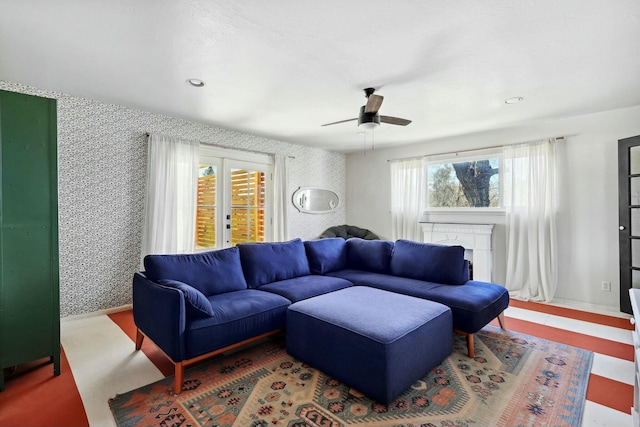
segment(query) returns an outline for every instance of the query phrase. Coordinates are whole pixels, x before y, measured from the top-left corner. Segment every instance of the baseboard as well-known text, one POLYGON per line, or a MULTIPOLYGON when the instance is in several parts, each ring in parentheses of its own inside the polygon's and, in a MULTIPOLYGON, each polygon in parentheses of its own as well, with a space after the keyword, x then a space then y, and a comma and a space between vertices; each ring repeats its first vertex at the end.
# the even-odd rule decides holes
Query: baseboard
POLYGON ((125 305, 111 308, 100 310, 93 312, 76 315, 68 316, 60 319, 62 323, 84 319, 102 315, 107 315, 132 309, 132 304, 127 304, 125 305))
POLYGON ((599 314, 628 319, 632 316, 621 312, 614 307, 603 305, 593 304, 580 301, 559 298, 555 298, 550 302, 541 302, 544 304, 552 305, 560 307, 574 309, 599 314))

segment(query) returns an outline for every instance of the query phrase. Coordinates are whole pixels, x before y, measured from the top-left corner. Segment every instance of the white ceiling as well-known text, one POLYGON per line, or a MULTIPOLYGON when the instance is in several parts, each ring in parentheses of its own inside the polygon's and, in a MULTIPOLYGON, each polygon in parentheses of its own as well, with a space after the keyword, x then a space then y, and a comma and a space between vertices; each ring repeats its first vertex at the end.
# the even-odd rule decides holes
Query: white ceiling
POLYGON ((640 1, 636 0, 323 0, 236 0, 0 0, 0 79, 74 95, 170 115, 285 141, 340 151, 361 150, 364 141, 355 121, 321 128, 321 124, 355 117, 365 101, 362 88, 373 86, 385 99, 379 113, 414 120, 406 127, 383 124, 374 133, 376 147, 414 142, 640 105, 640 1), (194 77, 206 81, 204 88, 189 87, 184 80, 194 77), (505 98, 523 96, 522 103, 506 105, 505 98))

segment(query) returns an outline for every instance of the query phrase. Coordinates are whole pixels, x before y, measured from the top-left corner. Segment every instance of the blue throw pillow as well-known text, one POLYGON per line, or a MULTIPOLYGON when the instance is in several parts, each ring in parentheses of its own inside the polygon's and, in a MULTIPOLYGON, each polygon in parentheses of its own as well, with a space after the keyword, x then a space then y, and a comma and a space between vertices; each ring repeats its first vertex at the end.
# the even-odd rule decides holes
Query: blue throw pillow
POLYGON ((459 285, 465 283, 468 278, 468 265, 464 259, 464 248, 460 246, 452 246, 422 243, 406 240, 397 240, 395 245, 391 261, 391 274, 397 276, 450 285, 459 285))
POLYGON ((347 251, 347 268, 379 273, 389 273, 391 256, 393 249, 394 243, 390 241, 380 240, 366 240, 358 238, 351 238, 346 241, 347 251))
POLYGON ((246 281, 249 287, 256 288, 265 284, 311 274, 306 254, 304 245, 300 239, 295 239, 287 242, 263 243, 243 243, 238 245, 242 267, 246 281))
POLYGON ((148 255, 144 258, 145 274, 150 280, 157 282, 163 279, 177 280, 187 284, 202 292, 206 297, 232 291, 247 289, 247 285, 242 270, 238 249, 234 247, 225 249, 191 254, 169 255, 148 255))
POLYGON ((178 289, 182 291, 188 303, 194 308, 201 312, 211 316, 215 314, 211 305, 207 299, 201 292, 189 285, 179 281, 173 280, 162 279, 157 282, 162 285, 178 289))
POLYGON ((315 274, 325 274, 334 271, 344 269, 346 265, 346 241, 341 238, 324 238, 324 239, 305 241, 304 244, 311 272, 315 274))

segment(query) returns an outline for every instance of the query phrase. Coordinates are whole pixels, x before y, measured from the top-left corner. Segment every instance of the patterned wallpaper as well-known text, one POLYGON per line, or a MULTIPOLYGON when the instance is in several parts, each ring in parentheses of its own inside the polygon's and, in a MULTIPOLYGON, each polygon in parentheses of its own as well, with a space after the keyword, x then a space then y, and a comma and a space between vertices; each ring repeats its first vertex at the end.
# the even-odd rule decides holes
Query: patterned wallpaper
POLYGON ((59 225, 61 317, 74 315, 130 304, 132 276, 139 266, 146 168, 146 132, 175 136, 227 147, 293 156, 290 162, 288 197, 300 186, 323 187, 336 192, 342 201, 335 213, 323 215, 301 214, 289 203, 289 233, 291 238, 312 239, 326 228, 345 223, 345 158, 343 154, 241 133, 185 120, 44 90, 0 80, 0 89, 58 99, 59 225))

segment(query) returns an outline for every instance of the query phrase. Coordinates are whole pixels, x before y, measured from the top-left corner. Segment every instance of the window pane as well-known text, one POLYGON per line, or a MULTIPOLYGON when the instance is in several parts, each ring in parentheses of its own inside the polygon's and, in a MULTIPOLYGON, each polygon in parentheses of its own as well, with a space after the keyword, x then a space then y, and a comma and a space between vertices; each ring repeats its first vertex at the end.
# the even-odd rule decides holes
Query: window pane
POLYGON ((632 208, 631 210, 630 208, 631 218, 631 235, 636 237, 640 237, 640 208, 632 208))
POLYGON ((640 177, 632 177, 630 180, 630 199, 631 205, 640 205, 640 177))
POLYGON ((629 157, 630 159, 630 173, 633 174, 640 174, 640 146, 630 147, 629 157))
POLYGON ((216 248, 216 212, 215 208, 204 208, 198 207, 197 212, 197 220, 196 224, 197 236, 196 249, 216 248))
POLYGON ((216 198, 217 170, 216 166, 208 165, 200 165, 198 181, 197 207, 196 216, 196 249, 216 248, 216 198))
POLYGON ((640 268, 640 240, 636 239, 631 239, 631 266, 634 267, 640 268))
POLYGON ((429 165, 427 170, 428 188, 428 207, 470 208, 493 207, 499 207, 500 203, 499 192, 499 158, 470 161, 464 162, 433 164, 429 165))
POLYGON ((636 288, 640 288, 640 271, 636 270, 632 270, 632 287, 638 289, 636 288))
POLYGON ((260 171, 255 171, 240 169, 232 169, 230 174, 231 184, 231 226, 230 241, 231 245, 244 242, 265 242, 265 202, 266 198, 265 185, 265 173, 260 171))

